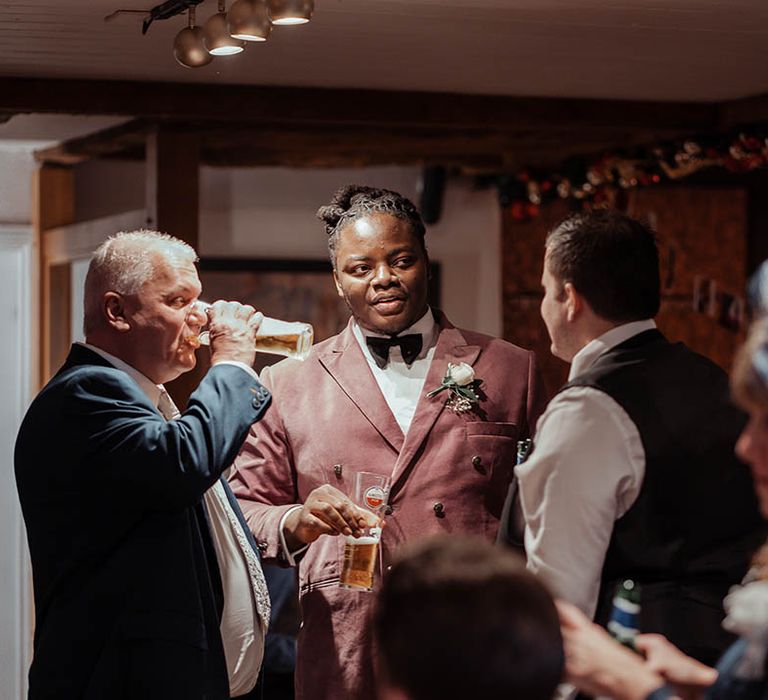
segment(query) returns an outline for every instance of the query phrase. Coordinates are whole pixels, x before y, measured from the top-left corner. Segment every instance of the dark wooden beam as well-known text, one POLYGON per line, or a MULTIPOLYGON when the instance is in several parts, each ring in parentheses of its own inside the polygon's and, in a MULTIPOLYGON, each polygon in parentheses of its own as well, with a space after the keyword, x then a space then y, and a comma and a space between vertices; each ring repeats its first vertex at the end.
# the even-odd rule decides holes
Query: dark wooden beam
POLYGON ((730 101, 722 103, 719 108, 720 112, 718 120, 723 129, 731 129, 746 125, 768 122, 768 94, 764 94, 730 101))
POLYGON ((54 163, 62 165, 73 165, 93 158, 128 157, 144 158, 145 144, 147 135, 156 125, 145 120, 132 120, 125 123, 84 136, 67 140, 53 146, 35 151, 35 158, 40 163, 54 163))
POLYGON ((153 119, 209 120, 222 122, 245 121, 254 124, 332 124, 348 126, 368 125, 409 127, 413 126, 492 129, 600 126, 605 127, 682 129, 692 131, 712 129, 717 125, 718 111, 716 104, 701 103, 632 101, 494 96, 443 93, 208 84, 16 78, 1 78, 0 83, 0 113, 55 113, 120 115, 153 119))
POLYGON ((439 164, 483 171, 512 170, 529 164, 550 168, 570 157, 659 142, 695 133, 724 131, 749 121, 768 121, 768 96, 719 104, 627 102, 622 101, 526 98, 438 93, 101 81, 0 79, 0 114, 7 109, 34 111, 63 111, 135 115, 130 122, 40 151, 37 155, 40 162, 70 165, 89 158, 145 158, 146 135, 158 127, 198 135, 200 164, 228 167, 267 166, 304 167, 357 167, 390 164, 439 164))
MULTIPOLYGON (((150 130, 146 137, 146 202, 148 227, 168 233, 189 243, 193 248, 198 249, 199 229, 199 141, 196 133, 178 130, 166 125, 159 125, 150 130)), ((177 406, 183 409, 201 378, 194 373, 185 373, 166 385, 177 406)))
POLYGON ((665 129, 628 129, 622 126, 602 127, 555 127, 540 129, 486 129, 431 127, 388 127, 365 125, 352 128, 340 125, 320 124, 314 126, 269 124, 258 126, 242 122, 156 122, 140 119, 83 137, 70 140, 35 153, 40 162, 70 164, 101 157, 145 159, 146 134, 159 127, 196 135, 200 139, 200 164, 227 167, 268 166, 301 167, 357 167, 390 164, 439 164, 487 171, 508 170, 530 164, 542 167, 554 166, 570 156, 589 154, 621 147, 650 143, 690 133, 665 129))
POLYGON ((146 134, 146 192, 147 226, 168 233, 185 241, 197 250, 199 233, 199 143, 197 134, 178 130, 165 126, 157 126, 146 134))

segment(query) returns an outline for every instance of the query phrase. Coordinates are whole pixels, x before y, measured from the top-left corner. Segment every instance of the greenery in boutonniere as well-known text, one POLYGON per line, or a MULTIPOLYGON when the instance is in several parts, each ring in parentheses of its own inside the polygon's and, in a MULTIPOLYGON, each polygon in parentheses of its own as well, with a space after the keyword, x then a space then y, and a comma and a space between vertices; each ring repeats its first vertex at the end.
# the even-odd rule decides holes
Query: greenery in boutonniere
POLYGON ((427 397, 432 397, 448 389, 451 395, 446 406, 458 414, 470 411, 479 401, 477 390, 483 380, 476 379, 473 368, 464 362, 456 364, 449 363, 444 377, 440 386, 428 392, 427 397))

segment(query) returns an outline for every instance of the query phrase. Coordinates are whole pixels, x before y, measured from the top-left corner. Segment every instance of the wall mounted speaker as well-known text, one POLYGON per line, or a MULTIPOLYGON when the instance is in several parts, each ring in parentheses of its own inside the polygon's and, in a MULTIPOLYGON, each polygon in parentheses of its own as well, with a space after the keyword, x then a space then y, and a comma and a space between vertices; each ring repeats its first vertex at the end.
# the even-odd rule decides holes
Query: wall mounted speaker
POLYGON ((420 198, 419 206, 422 217, 425 224, 429 225, 437 223, 440 218, 446 181, 446 169, 442 166, 428 166, 423 169, 418 187, 420 198))

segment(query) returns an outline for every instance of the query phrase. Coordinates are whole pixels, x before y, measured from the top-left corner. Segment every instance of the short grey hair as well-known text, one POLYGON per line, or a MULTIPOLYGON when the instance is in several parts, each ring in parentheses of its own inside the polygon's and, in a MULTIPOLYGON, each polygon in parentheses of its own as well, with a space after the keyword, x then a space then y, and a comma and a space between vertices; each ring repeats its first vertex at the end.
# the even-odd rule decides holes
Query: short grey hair
POLYGON ((111 236, 95 250, 92 256, 86 277, 84 293, 84 332, 86 336, 98 327, 102 320, 101 302, 105 293, 111 291, 124 295, 135 295, 154 276, 159 262, 170 258, 195 263, 198 259, 196 252, 190 245, 179 239, 164 233, 144 229, 118 233, 111 236))

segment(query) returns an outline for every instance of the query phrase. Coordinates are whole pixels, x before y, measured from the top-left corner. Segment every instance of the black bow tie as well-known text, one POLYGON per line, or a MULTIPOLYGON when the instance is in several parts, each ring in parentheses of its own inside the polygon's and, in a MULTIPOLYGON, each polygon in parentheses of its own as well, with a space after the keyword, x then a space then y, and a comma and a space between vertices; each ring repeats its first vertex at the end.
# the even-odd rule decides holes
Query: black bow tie
POLYGON ((421 334, 410 334, 408 335, 387 338, 381 337, 366 337, 366 342, 376 363, 379 368, 384 369, 388 363, 390 347, 399 346, 404 360, 409 366, 416 359, 421 351, 423 343, 421 334))

